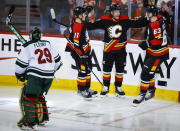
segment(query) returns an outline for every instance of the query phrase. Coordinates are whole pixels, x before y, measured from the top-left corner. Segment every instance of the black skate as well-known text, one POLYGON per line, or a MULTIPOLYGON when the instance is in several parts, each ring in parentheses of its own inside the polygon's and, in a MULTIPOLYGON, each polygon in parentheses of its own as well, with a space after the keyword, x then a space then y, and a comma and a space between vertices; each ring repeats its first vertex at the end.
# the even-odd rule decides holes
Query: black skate
POLYGON ((90 87, 88 90, 92 97, 97 97, 98 93, 99 92, 92 90, 90 87))
POLYGON ((102 97, 107 96, 108 91, 109 93, 109 88, 105 86, 104 87, 100 94, 101 96, 102 97))
POLYGON ((89 91, 85 90, 83 91, 78 91, 78 94, 84 98, 92 98, 92 96, 89 91))
POLYGON ((120 88, 122 87, 116 87, 115 90, 117 98, 119 96, 124 96, 125 94, 125 92, 120 88))
POLYGON ((29 123, 23 120, 20 120, 17 124, 18 127, 22 130, 30 130, 37 131, 37 125, 33 123, 29 123))
POLYGON ((145 101, 146 101, 153 98, 155 94, 155 89, 150 89, 152 90, 148 90, 147 94, 145 96, 145 101))
POLYGON ((137 98, 133 100, 133 106, 136 106, 145 100, 145 94, 144 93, 140 93, 140 94, 137 98))

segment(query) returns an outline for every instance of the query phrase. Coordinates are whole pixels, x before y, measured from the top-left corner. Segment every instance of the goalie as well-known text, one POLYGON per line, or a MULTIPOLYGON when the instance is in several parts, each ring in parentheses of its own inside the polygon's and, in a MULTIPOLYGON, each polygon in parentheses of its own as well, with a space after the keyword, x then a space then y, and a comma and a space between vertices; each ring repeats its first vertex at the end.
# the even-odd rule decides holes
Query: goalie
POLYGON ((25 83, 21 94, 20 102, 21 110, 23 115, 22 119, 16 124, 22 129, 27 128, 34 128, 35 125, 39 124, 43 124, 48 121, 49 121, 49 118, 48 111, 44 94, 48 94, 47 93, 52 83, 54 77, 54 73, 59 69, 62 64, 60 60, 61 58, 60 56, 52 46, 49 41, 41 40, 41 32, 37 27, 32 30, 30 34, 30 38, 31 40, 25 43, 22 48, 20 53, 17 58, 16 63, 16 67, 15 74, 18 80, 23 81, 27 80, 27 83, 25 83))
POLYGON ((20 120, 17 124, 17 126, 24 130, 25 129, 35 129, 37 124, 39 124, 44 125, 48 120, 49 122, 49 115, 48 111, 44 94, 48 94, 47 93, 52 83, 54 77, 54 73, 61 67, 62 63, 60 60, 61 58, 60 56, 52 46, 49 41, 41 40, 41 32, 36 26, 30 33, 30 41, 27 42, 23 37, 19 34, 11 23, 11 19, 14 8, 15 7, 12 7, 8 16, 6 19, 6 24, 8 28, 12 31, 21 42, 23 45, 19 54, 16 61, 15 68, 15 74, 18 80, 22 81, 23 83, 26 79, 28 83, 25 83, 22 89, 21 93, 20 102, 20 106, 22 114, 22 118, 20 120))

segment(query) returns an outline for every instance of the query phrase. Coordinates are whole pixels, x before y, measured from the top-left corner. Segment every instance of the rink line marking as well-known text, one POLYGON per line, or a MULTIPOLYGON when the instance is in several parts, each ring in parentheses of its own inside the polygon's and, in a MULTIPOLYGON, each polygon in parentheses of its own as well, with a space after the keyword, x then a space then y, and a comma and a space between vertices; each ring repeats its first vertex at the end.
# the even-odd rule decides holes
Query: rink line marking
MULTIPOLYGON (((122 129, 130 130, 131 131, 132 129, 133 128, 128 128, 118 127, 110 125, 105 125, 96 123, 92 123, 78 120, 74 120, 62 118, 56 117, 49 117, 51 118, 58 119, 62 120, 75 122, 78 123, 83 123, 91 125, 101 126, 108 127, 112 127, 122 129)), ((21 113, 16 111, 15 111, 1 110, 0 108, 0 112, 4 112, 17 113, 21 113)))
POLYGON ((101 126, 108 127, 114 127, 115 128, 124 129, 132 131, 132 128, 125 128, 111 125, 107 125, 95 123, 88 122, 77 120, 68 119, 55 117, 50 117, 53 118, 62 120, 75 122, 78 123, 83 123, 91 125, 101 126))
MULTIPOLYGON (((159 111, 158 110, 167 108, 171 107, 175 105, 176 105, 178 104, 173 104, 175 103, 168 105, 157 108, 142 112, 128 116, 120 119, 116 119, 116 120, 109 122, 101 124, 104 125, 109 125, 114 123, 115 122, 123 121, 123 120, 138 116, 150 113, 155 111, 159 111)), ((117 127, 119 126, 114 126, 117 127)), ((135 108, 137 108, 136 106, 135 108)), ((113 126, 113 125, 112 124, 112 126, 113 126)))
MULTIPOLYGON (((56 117, 51 117, 51 118, 63 120, 76 122, 77 123, 84 123, 86 124, 99 126, 110 127, 116 128, 130 130, 130 131, 133 129, 131 128, 124 128, 119 126, 109 125, 114 123, 112 122, 117 122, 127 119, 138 116, 145 114, 147 114, 158 110, 168 108, 176 105, 178 104, 171 104, 169 105, 168 105, 157 108, 147 111, 135 114, 130 116, 115 120, 110 122, 104 123, 101 124, 88 122, 77 120, 68 119, 56 117)), ((7 112, 16 113, 14 112, 19 113, 21 112, 13 111, 9 111, 0 109, 0 111, 7 112)))
POLYGON ((21 112, 15 111, 10 111, 2 109, 0 109, 1 112, 8 112, 15 113, 19 113, 21 112))

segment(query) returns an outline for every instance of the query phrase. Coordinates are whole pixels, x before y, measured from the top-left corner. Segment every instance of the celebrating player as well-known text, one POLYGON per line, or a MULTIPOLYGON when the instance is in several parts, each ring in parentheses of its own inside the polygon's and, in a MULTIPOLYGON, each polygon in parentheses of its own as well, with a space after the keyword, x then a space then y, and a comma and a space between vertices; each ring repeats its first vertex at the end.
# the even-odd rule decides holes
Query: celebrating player
POLYGON ((158 8, 157 10, 156 6, 148 6, 147 9, 147 15, 150 20, 150 22, 147 27, 147 40, 143 42, 139 45, 143 50, 146 50, 146 57, 145 57, 143 69, 141 73, 141 77, 140 92, 139 96, 133 101, 134 104, 138 104, 142 102, 143 100, 147 100, 151 99, 154 95, 155 91, 155 82, 154 77, 156 72, 158 68, 165 60, 169 59, 169 50, 168 46, 167 46, 169 42, 168 43, 166 28, 165 23, 163 19, 159 14, 158 16, 158 8))
POLYGON ((99 20, 93 23, 88 23, 87 26, 88 30, 97 29, 102 29, 105 31, 104 38, 104 46, 103 65, 103 80, 104 88, 101 93, 102 96, 106 95, 109 91, 110 82, 111 78, 111 73, 114 62, 115 64, 116 71, 115 80, 115 88, 117 95, 125 95, 125 92, 121 89, 123 79, 124 69, 124 68, 126 64, 126 55, 127 55, 126 51, 127 37, 127 33, 128 29, 133 27, 136 28, 145 26, 148 22, 145 18, 141 18, 141 19, 136 21, 134 20, 129 19, 128 16, 124 15, 120 15, 120 6, 117 4, 112 4, 110 7, 110 15, 106 15, 102 16, 99 20))
POLYGON ((90 54, 91 48, 90 44, 89 43, 89 38, 88 33, 86 27, 86 25, 87 9, 83 7, 76 7, 74 10, 74 18, 70 29, 71 31, 68 43, 67 44, 66 51, 71 53, 72 58, 75 60, 77 69, 78 71, 78 75, 77 82, 78 92, 81 96, 85 98, 89 98, 93 95, 97 95, 97 91, 94 91, 90 88, 91 76, 90 74, 92 69, 92 63, 90 54))

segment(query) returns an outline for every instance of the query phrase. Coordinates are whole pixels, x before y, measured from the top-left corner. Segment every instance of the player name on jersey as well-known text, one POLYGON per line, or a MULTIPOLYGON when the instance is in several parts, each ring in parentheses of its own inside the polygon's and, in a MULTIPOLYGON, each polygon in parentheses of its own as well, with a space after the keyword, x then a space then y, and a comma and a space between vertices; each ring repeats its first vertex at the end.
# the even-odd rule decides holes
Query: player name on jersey
POLYGON ((36 42, 38 43, 34 43, 34 47, 36 48, 39 47, 46 46, 46 43, 44 42, 36 42))

